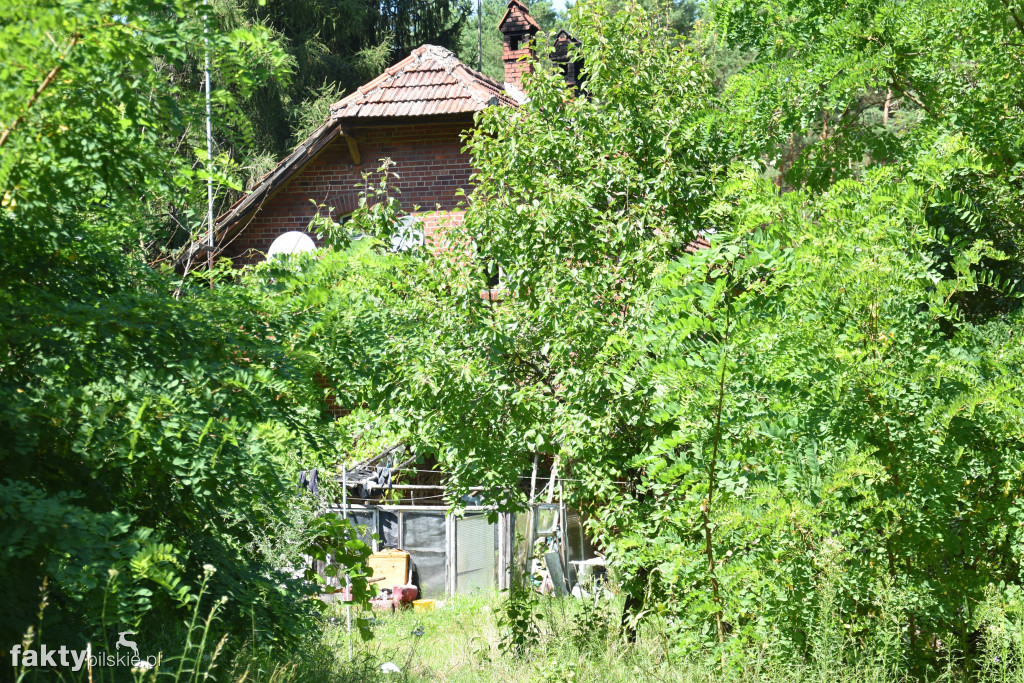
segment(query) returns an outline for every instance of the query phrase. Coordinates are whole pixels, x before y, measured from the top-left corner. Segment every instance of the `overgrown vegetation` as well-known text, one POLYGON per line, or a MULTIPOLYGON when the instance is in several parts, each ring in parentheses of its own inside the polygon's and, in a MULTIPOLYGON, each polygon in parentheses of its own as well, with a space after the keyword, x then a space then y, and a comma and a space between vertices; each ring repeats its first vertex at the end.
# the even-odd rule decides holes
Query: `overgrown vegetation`
MULTIPOLYGON (((998 680, 1019 675, 1024 495, 1024 432, 1021 273, 1023 10, 1012 1, 712 2, 687 40, 638 5, 613 14, 602 2, 576 5, 568 19, 586 66, 583 96, 568 91, 559 74, 539 65, 523 107, 486 109, 466 141, 477 171, 464 223, 446 230, 447 248, 396 255, 384 251, 403 208, 383 166, 349 224, 317 223, 334 248, 236 273, 179 274, 149 265, 170 220, 192 228, 205 177, 235 184, 227 157, 208 168, 189 147, 204 113, 187 71, 207 38, 198 5, 90 0, 44 6, 0 5, 5 83, 0 109, 0 313, 4 322, 0 360, 0 574, 14 591, 0 608, 0 638, 111 645, 110 634, 138 627, 140 647, 175 653, 192 618, 216 607, 226 675, 313 677, 348 672, 300 562, 329 553, 359 581, 367 549, 313 499, 292 488, 297 470, 333 466, 352 445, 350 430, 326 416, 324 398, 361 409, 354 419, 411 446, 453 472, 451 502, 478 485, 485 500, 513 510, 526 503, 517 483, 537 455, 553 462, 617 573, 622 601, 593 608, 513 595, 500 622, 510 630, 467 647, 466 677, 679 677, 998 680), (316 651, 308 670, 294 659, 299 647, 316 651), (377 235, 350 245, 351 232, 377 235)), ((243 119, 245 99, 290 76, 296 60, 271 30, 245 21, 228 32, 208 21, 212 61, 235 78, 217 106, 243 119)), ((413 658, 403 665, 414 676, 450 675, 413 658)), ((194 669, 210 668, 189 645, 194 669)), ((380 628, 406 628, 413 614, 380 628)))
MULTIPOLYGON (((0 640, 5 651, 23 641, 112 650, 119 631, 136 631, 141 652, 156 654, 193 614, 205 615, 218 602, 217 633, 233 635, 227 655, 248 639, 254 647, 285 646, 304 639, 317 604, 307 599, 318 591, 301 557, 332 553, 336 563, 352 569, 358 594, 365 595, 361 564, 369 550, 349 537, 350 527, 294 488, 297 470, 326 464, 331 448, 319 405, 322 392, 308 360, 288 354, 276 342, 286 331, 241 287, 210 288, 207 278, 183 280, 172 271, 148 268, 146 248, 169 197, 186 196, 204 178, 164 136, 201 122, 201 110, 166 73, 203 42, 202 28, 178 20, 194 6, 91 1, 53 5, 0 4, 0 39, 6 47, 0 142, 0 252, 0 472, 0 573, 6 587, 0 614, 0 640), (302 533, 261 543, 264 529, 293 518, 302 533)), ((211 33, 210 52, 244 66, 244 55, 277 49, 262 32, 211 33)), ((243 68, 238 81, 257 78, 243 68)))
MULTIPOLYGON (((508 656, 500 646, 507 631, 499 619, 505 604, 502 598, 459 597, 431 612, 377 615, 373 627, 375 639, 355 642, 352 665, 347 662, 347 640, 341 612, 326 633, 322 645, 334 654, 337 680, 477 683, 481 682, 616 681, 656 680, 683 683, 702 681, 799 682, 816 681, 888 683, 907 680, 905 668, 899 657, 900 627, 898 617, 885 612, 871 652, 866 652, 828 616, 827 600, 821 603, 826 610, 811 631, 817 654, 810 658, 796 656, 784 645, 766 641, 761 647, 735 654, 724 671, 718 660, 682 655, 671 647, 671 629, 660 615, 642 621, 635 645, 624 645, 615 630, 602 627, 616 622, 623 601, 602 599, 595 602, 540 597, 537 606, 541 636, 536 646, 521 656, 508 656), (380 666, 393 663, 401 673, 382 674, 380 666)), ((979 664, 974 680, 1009 682, 1022 680, 1020 670, 1009 664, 1020 656, 1022 644, 1019 622, 987 621, 988 616, 1010 612, 1019 619, 1019 605, 987 604, 982 626, 992 655, 979 664)), ((938 682, 964 680, 956 667, 938 672, 929 679, 938 682)))
MULTIPOLYGON (((573 97, 556 74, 542 69, 530 80, 530 101, 520 108, 487 110, 467 142, 478 171, 465 222, 447 232, 452 248, 364 268, 373 300, 327 283, 343 279, 330 256, 319 262, 304 286, 327 285, 322 305, 302 309, 319 321, 301 345, 336 363, 333 341, 359 335, 380 352, 360 379, 336 378, 455 474, 453 500, 471 485, 485 485, 487 499, 509 507, 524 504, 516 482, 538 452, 577 482, 570 494, 625 575, 624 633, 657 614, 676 653, 729 665, 768 643, 808 662, 821 655, 816 637, 822 595, 830 594, 834 623, 861 657, 889 638, 889 665, 914 676, 969 670, 983 655, 979 609, 990 590, 1012 595, 1019 583, 1024 427, 1018 390, 1021 373, 1017 148, 990 125, 1018 104, 995 94, 1013 79, 1004 49, 989 68, 911 51, 906 25, 921 42, 941 41, 932 23, 947 15, 932 6, 861 3, 819 33, 824 10, 786 11, 772 24, 773 7, 713 4, 703 33, 682 46, 638 8, 609 17, 600 6, 577 7, 571 17, 587 68, 586 97, 573 97), (743 55, 738 72, 716 83, 719 55, 743 55), (502 301, 478 295, 498 265, 502 274, 502 301)), ((1012 11, 979 5, 959 39, 983 55, 993 34, 1017 40, 1012 11)), ((394 220, 381 213, 376 232, 385 236, 394 220)))

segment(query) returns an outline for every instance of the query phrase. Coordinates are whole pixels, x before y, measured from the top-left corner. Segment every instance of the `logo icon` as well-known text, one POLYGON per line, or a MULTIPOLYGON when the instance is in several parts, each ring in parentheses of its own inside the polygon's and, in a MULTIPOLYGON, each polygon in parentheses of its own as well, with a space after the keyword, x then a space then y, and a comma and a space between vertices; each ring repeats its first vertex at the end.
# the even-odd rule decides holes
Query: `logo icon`
POLYGON ((119 638, 116 644, 117 650, 120 651, 121 647, 124 646, 130 649, 134 652, 134 658, 132 661, 140 660, 139 652, 135 641, 126 639, 126 635, 136 635, 136 632, 132 631, 125 631, 123 632, 119 632, 119 638))

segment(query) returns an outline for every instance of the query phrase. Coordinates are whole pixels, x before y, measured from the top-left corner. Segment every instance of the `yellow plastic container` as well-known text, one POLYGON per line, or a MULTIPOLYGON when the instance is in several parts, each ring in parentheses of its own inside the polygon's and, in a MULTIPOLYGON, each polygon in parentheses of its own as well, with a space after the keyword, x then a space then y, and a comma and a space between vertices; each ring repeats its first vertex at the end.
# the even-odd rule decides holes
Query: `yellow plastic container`
POLYGON ((435 608, 435 600, 429 599, 421 599, 413 601, 414 611, 423 612, 430 611, 435 608))

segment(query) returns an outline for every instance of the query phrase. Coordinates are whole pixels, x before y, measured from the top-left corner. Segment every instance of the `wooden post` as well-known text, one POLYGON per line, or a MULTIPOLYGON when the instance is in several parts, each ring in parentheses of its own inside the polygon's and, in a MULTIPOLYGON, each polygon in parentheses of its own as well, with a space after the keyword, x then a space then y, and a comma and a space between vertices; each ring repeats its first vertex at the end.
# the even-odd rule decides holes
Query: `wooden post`
POLYGON ((563 482, 559 481, 559 508, 560 548, 567 590, 572 590, 571 571, 569 562, 568 547, 567 511, 564 499, 564 486, 563 482))
MULTIPOLYGON (((351 580, 346 567, 345 575, 346 577, 346 585, 348 596, 348 603, 346 606, 346 616, 348 639, 348 661, 351 662, 353 653, 352 648, 351 602, 351 580)), ((343 465, 343 517, 347 522, 347 465, 343 465)))
POLYGON ((342 130, 341 134, 346 141, 349 152, 354 165, 361 165, 361 157, 357 140, 349 132, 342 130))
POLYGON ((547 497, 547 503, 550 504, 554 501, 554 493, 558 469, 558 456, 556 456, 552 466, 548 488, 547 497))
POLYGON ((498 512, 498 590, 510 589, 513 565, 514 547, 514 527, 513 518, 510 513, 498 512))
POLYGON ((529 501, 532 506, 535 497, 539 460, 539 452, 534 454, 534 456, 531 480, 531 484, 529 501))
POLYGON ((456 520, 454 516, 446 514, 445 518, 446 538, 446 551, 445 555, 446 577, 446 594, 449 596, 454 596, 457 589, 457 573, 456 553, 457 549, 456 526, 456 520))

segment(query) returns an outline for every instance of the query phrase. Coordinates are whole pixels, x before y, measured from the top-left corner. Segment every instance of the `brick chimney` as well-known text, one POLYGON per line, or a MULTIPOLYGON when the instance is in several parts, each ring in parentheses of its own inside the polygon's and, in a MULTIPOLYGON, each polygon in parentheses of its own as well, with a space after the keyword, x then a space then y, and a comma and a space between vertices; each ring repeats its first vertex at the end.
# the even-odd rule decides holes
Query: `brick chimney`
POLYGON ((557 35, 553 45, 553 50, 550 56, 551 61, 559 67, 567 85, 573 88, 578 92, 582 83, 583 78, 582 71, 584 62, 582 58, 577 57, 572 59, 574 51, 580 47, 580 41, 563 29, 557 35))
POLYGON ((512 95, 518 99, 523 93, 523 76, 533 68, 527 63, 519 60, 525 56, 534 57, 534 36, 541 28, 529 13, 528 8, 518 0, 510 0, 505 14, 498 27, 504 37, 503 57, 505 85, 507 89, 515 88, 512 95))

